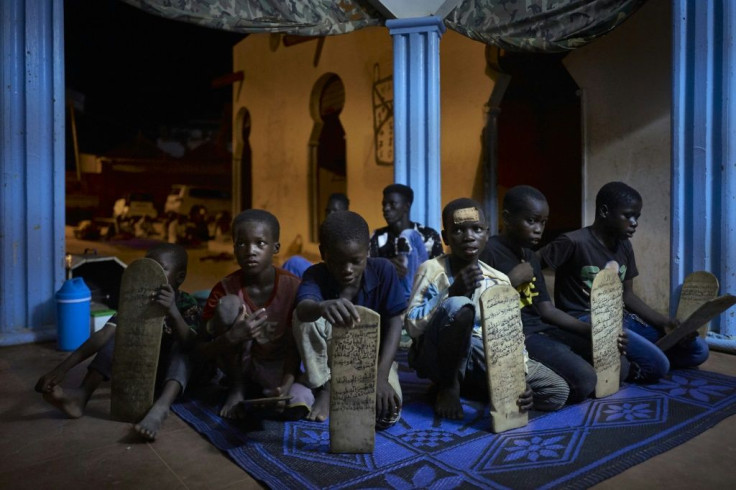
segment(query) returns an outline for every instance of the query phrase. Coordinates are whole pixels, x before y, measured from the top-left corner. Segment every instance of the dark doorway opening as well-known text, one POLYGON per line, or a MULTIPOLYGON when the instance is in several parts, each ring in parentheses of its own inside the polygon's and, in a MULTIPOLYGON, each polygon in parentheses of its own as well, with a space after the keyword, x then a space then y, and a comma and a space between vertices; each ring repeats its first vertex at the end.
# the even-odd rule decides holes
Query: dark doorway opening
POLYGON ((579 88, 562 63, 564 54, 538 54, 512 53, 502 51, 498 58, 498 65, 503 72, 510 75, 510 82, 502 98, 498 118, 498 164, 497 169, 499 209, 506 190, 516 185, 525 184, 536 187, 546 195, 550 206, 550 218, 542 242, 546 243, 561 233, 580 228, 582 215, 582 143, 581 106, 579 88))

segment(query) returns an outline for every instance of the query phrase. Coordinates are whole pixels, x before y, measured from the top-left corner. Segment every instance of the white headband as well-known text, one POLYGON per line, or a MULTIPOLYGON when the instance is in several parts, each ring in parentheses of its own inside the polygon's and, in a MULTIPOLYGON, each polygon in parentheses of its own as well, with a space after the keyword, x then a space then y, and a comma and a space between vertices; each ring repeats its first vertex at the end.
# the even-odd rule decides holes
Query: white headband
POLYGON ((456 225, 468 222, 476 222, 480 221, 480 217, 478 209, 474 207, 464 208, 453 211, 453 221, 456 225))

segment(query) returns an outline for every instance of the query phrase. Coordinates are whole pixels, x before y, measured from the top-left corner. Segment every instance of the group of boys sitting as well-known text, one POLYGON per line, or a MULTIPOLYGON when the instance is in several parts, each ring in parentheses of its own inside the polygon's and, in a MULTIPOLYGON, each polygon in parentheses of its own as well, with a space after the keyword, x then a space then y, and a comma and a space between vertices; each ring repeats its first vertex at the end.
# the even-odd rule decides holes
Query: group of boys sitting
MULTIPOLYGON (((489 399, 479 300, 486 288, 508 283, 518 290, 526 351, 526 389, 518 397, 519 410, 555 410, 591 396, 596 386, 590 334, 590 288, 597 271, 614 266, 623 282, 624 332, 619 338, 622 382, 646 383, 656 381, 673 367, 694 367, 708 359, 707 343, 691 335, 664 353, 654 344, 675 321, 651 309, 633 292, 632 283, 638 273, 630 239, 636 229, 642 206, 641 195, 623 182, 605 184, 597 195, 595 222, 590 226, 562 235, 535 253, 550 213, 545 196, 532 186, 517 186, 507 192, 503 202, 503 233, 492 237, 481 205, 467 198, 453 200, 442 209, 442 239, 450 251, 444 255, 436 232, 407 221, 412 189, 395 184, 385 189, 383 207, 388 226, 371 235, 366 221, 357 213, 341 210, 329 213, 319 230, 321 262, 306 269, 301 278, 273 265, 273 256, 279 252, 279 221, 268 211, 252 209, 240 213, 232 223, 234 253, 240 268, 214 286, 202 311, 192 297, 178 289, 187 275, 187 253, 180 245, 162 243, 146 255, 161 264, 170 282, 151 299, 167 310, 159 368, 160 396, 135 429, 145 439, 153 440, 174 400, 185 388, 192 373, 207 373, 216 366, 224 373, 229 389, 219 415, 230 418, 248 417, 245 400, 264 397, 280 399, 273 412, 286 419, 326 420, 330 412, 330 347, 333 326, 349 327, 360 322, 355 304, 374 310, 381 316, 376 393, 376 429, 388 428, 400 419, 402 399, 395 358, 403 327, 411 337, 409 363, 419 376, 433 380, 435 415, 455 420, 464 417, 460 398, 489 399), (555 303, 550 300, 542 272, 544 266, 555 269, 555 303), (402 229, 391 230, 393 208, 401 207, 402 229)), ((116 324, 114 317, 53 371, 41 377, 35 388, 51 403, 71 417, 80 417, 93 391, 110 376, 116 324), (97 352, 79 388, 61 388, 60 383, 69 369, 97 352)))

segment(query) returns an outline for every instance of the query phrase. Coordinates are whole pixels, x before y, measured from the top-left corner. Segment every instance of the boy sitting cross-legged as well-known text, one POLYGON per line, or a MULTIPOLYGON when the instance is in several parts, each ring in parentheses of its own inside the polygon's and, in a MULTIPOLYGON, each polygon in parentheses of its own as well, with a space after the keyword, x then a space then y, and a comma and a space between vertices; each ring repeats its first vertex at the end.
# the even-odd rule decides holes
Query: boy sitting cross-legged
MULTIPOLYGON (((187 270, 187 254, 183 246, 172 244, 160 244, 148 251, 146 257, 154 260, 162 266, 169 282, 157 292, 153 300, 167 311, 165 320, 158 367, 157 382, 161 392, 146 416, 133 427, 139 435, 148 440, 154 440, 160 427, 176 397, 185 389, 191 372, 191 361, 188 353, 197 337, 197 327, 199 323, 200 309, 195 298, 177 288, 185 281, 187 270)), ((81 417, 90 398, 101 382, 110 379, 116 327, 116 316, 113 316, 102 329, 96 332, 56 368, 40 378, 35 387, 36 391, 43 393, 44 399, 72 418, 81 417), (62 388, 60 384, 68 370, 96 353, 96 358, 89 364, 87 374, 78 388, 62 388)))
POLYGON ((697 366, 708 358, 708 347, 706 341, 695 334, 683 340, 664 354, 656 345, 656 341, 664 335, 666 326, 675 327, 680 323, 654 310, 633 292, 633 280, 638 274, 633 248, 630 239, 635 233, 642 208, 642 197, 636 190, 622 182, 609 182, 601 188, 596 197, 596 213, 593 225, 561 235, 539 251, 543 263, 555 269, 555 303, 557 307, 584 321, 588 321, 590 317, 590 290, 596 274, 606 267, 614 266, 623 284, 624 317, 623 325, 628 334, 627 357, 631 364, 628 380, 636 382, 653 382, 664 376, 672 365, 679 368, 697 366))
POLYGON ((331 375, 329 365, 328 348, 332 338, 332 326, 351 326, 360 320, 353 305, 361 305, 381 315, 379 356, 377 371, 376 402, 376 428, 381 429, 391 426, 399 420, 402 401, 402 395, 398 379, 397 365, 394 359, 401 332, 401 315, 407 306, 395 269, 387 259, 369 257, 369 229, 364 219, 355 212, 341 211, 329 215, 320 227, 320 251, 323 262, 310 267, 304 274, 297 298, 294 333, 305 369, 303 383, 315 391, 315 400, 307 419, 322 421, 329 416, 330 386, 331 375))
MULTIPOLYGON (((417 272, 405 322, 407 330, 414 340, 409 353, 409 362, 420 377, 429 378, 436 384, 437 392, 434 409, 437 416, 452 419, 462 419, 463 413, 460 394, 482 399, 488 397, 487 371, 482 334, 480 307, 480 296, 488 288, 503 284, 510 285, 506 275, 478 260, 488 238, 488 228, 483 211, 477 202, 464 197, 448 203, 442 211, 443 228, 442 237, 451 252, 421 264, 417 272)), ((527 390, 520 394, 517 403, 522 410, 537 409, 557 409, 564 405, 569 390, 564 380, 542 364, 530 359, 527 363, 527 390)))
MULTIPOLYGON (((565 379, 571 389, 567 403, 577 403, 588 397, 595 389, 597 376, 592 366, 591 326, 555 308, 549 296, 538 258, 531 248, 539 244, 549 216, 549 207, 545 196, 536 188, 521 184, 508 190, 503 199, 503 229, 501 234, 490 238, 480 257, 483 262, 507 274, 512 284, 520 294, 520 306, 526 347, 530 357, 548 367, 565 379)), ((628 369, 628 364, 624 357, 621 372, 624 380, 628 369)))
POLYGON ((246 416, 241 402, 249 398, 291 396, 291 400, 278 403, 277 409, 283 411, 286 418, 298 417, 306 413, 304 396, 311 397, 311 392, 292 385, 300 365, 291 330, 291 320, 299 279, 287 271, 272 266, 273 257, 279 250, 280 225, 275 216, 265 210, 249 209, 236 216, 232 225, 234 254, 241 269, 227 276, 214 286, 206 303, 202 317, 207 326, 207 332, 216 339, 202 346, 201 352, 206 358, 215 359, 226 374, 230 385, 228 396, 220 412, 221 417, 240 418, 246 416))

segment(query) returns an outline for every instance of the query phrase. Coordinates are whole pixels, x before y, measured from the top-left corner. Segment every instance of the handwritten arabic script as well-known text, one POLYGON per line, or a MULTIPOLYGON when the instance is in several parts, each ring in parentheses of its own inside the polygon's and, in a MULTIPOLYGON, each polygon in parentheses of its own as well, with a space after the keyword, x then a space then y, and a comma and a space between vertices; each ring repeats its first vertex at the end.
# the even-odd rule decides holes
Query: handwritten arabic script
POLYGON ((611 270, 605 269, 597 274, 591 290, 591 310, 593 365, 598 377, 598 382, 596 386, 596 397, 603 397, 614 393, 618 390, 620 367, 620 355, 617 344, 622 328, 623 309, 622 290, 622 284, 617 274, 611 270))
POLYGON ((510 286, 495 286, 486 290, 481 296, 481 302, 483 337, 486 358, 491 408, 492 430, 498 432, 526 425, 528 419, 526 414, 520 413, 516 402, 526 386, 524 359, 524 339, 519 306, 519 293, 510 286))

